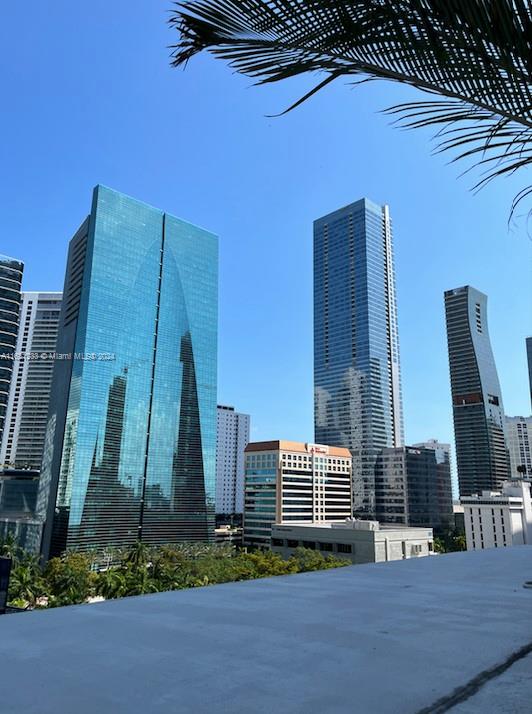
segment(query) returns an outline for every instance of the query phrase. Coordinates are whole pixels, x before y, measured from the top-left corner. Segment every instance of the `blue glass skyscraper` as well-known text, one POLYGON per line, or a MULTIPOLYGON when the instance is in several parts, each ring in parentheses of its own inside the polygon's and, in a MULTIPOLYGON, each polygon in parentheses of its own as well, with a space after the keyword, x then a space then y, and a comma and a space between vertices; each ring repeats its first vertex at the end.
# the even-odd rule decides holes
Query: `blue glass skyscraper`
POLYGON ((375 515, 375 465, 380 449, 403 445, 403 427, 396 301, 391 227, 388 207, 377 205, 365 198, 335 211, 315 221, 314 226, 314 375, 315 397, 315 441, 319 443, 345 447, 351 450, 353 457, 353 473, 354 509, 357 514, 375 515))
POLYGON ((38 509, 46 521, 42 550, 45 558, 68 548, 86 549, 128 545, 139 539, 151 544, 209 539, 213 526, 216 432, 217 320, 217 238, 210 233, 145 204, 99 185, 94 191, 92 211, 70 243, 38 509))

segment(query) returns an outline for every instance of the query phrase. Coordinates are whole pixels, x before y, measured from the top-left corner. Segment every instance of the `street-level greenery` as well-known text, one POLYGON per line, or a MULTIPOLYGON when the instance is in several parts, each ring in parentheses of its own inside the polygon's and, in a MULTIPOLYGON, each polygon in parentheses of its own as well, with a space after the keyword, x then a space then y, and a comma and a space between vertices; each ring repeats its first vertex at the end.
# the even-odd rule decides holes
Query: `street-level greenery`
POLYGON ((440 553, 457 552, 466 550, 466 539, 465 534, 456 528, 449 528, 448 530, 438 531, 434 537, 434 548, 435 552, 440 553))
POLYGON ((269 551, 243 552, 232 547, 203 544, 169 545, 153 548, 140 541, 128 549, 97 553, 68 552, 59 558, 53 558, 42 568, 37 557, 22 550, 10 539, 0 543, 0 555, 11 557, 13 561, 9 593, 9 604, 16 607, 33 609, 78 604, 101 598, 109 599, 230 582, 332 568, 348 565, 349 562, 302 548, 296 550, 294 556, 286 560, 269 551))

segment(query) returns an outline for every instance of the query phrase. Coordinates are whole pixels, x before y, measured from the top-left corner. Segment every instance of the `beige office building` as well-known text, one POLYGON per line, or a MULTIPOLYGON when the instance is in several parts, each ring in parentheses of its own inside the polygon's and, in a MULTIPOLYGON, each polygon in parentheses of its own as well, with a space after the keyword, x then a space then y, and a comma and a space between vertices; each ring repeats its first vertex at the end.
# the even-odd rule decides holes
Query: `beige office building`
POLYGON ((271 529, 273 523, 301 522, 306 523, 341 522, 352 515, 352 498, 351 481, 352 461, 349 449, 281 440, 264 442, 252 442, 245 448, 244 544, 270 549, 271 529))

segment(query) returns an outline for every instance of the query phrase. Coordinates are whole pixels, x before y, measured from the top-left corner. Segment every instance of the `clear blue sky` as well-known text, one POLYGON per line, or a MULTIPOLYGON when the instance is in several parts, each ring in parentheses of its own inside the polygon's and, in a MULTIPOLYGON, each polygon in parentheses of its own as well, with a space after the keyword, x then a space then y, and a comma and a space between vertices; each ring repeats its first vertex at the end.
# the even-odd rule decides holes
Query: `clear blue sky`
POLYGON ((529 414, 524 337, 531 332, 531 244, 524 217, 509 232, 507 222, 512 197, 525 183, 526 177, 496 183, 476 196, 468 191, 474 177, 456 178, 464 167, 446 165, 450 157, 431 156, 430 133, 395 130, 378 110, 416 93, 380 82, 354 89, 338 82, 286 117, 270 119, 265 116, 282 110, 311 85, 312 78, 256 89, 248 79, 234 74, 221 62, 205 56, 193 60, 185 71, 170 69, 168 47, 175 38, 165 23, 170 3, 157 0, 29 0, 4 4, 0 34, 0 74, 2 93, 0 160, 1 173, 0 252, 22 258, 26 262, 24 289, 62 290, 67 242, 89 210, 92 186, 101 182, 209 229, 220 235, 219 400, 252 414, 252 438, 313 439, 312 338, 312 219, 363 196, 389 204, 394 227, 406 437, 410 443, 432 437, 450 441, 452 428, 442 291, 468 283, 487 293, 491 336, 507 414, 529 414))

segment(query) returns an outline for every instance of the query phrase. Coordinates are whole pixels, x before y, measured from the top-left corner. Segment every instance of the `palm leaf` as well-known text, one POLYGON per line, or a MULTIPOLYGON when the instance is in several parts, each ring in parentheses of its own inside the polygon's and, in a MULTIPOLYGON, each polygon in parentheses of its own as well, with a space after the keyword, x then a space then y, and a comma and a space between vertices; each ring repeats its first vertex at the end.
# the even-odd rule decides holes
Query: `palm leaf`
MULTIPOLYGON (((359 78, 363 81, 382 79, 401 82, 441 98, 395 106, 388 110, 400 125, 411 128, 432 127, 437 129, 437 151, 454 151, 456 159, 468 159, 483 171, 474 188, 480 188, 494 178, 512 174, 532 163, 532 10, 528 0, 189 0, 176 4, 169 21, 179 33, 179 40, 172 48, 172 64, 179 67, 204 49, 226 61, 237 71, 252 78, 259 84, 274 82, 308 72, 321 72, 327 75, 314 89, 289 108, 293 109, 329 82, 343 76, 359 78)), ((532 194, 532 187, 526 187, 515 197, 512 212, 520 201, 532 194)))

